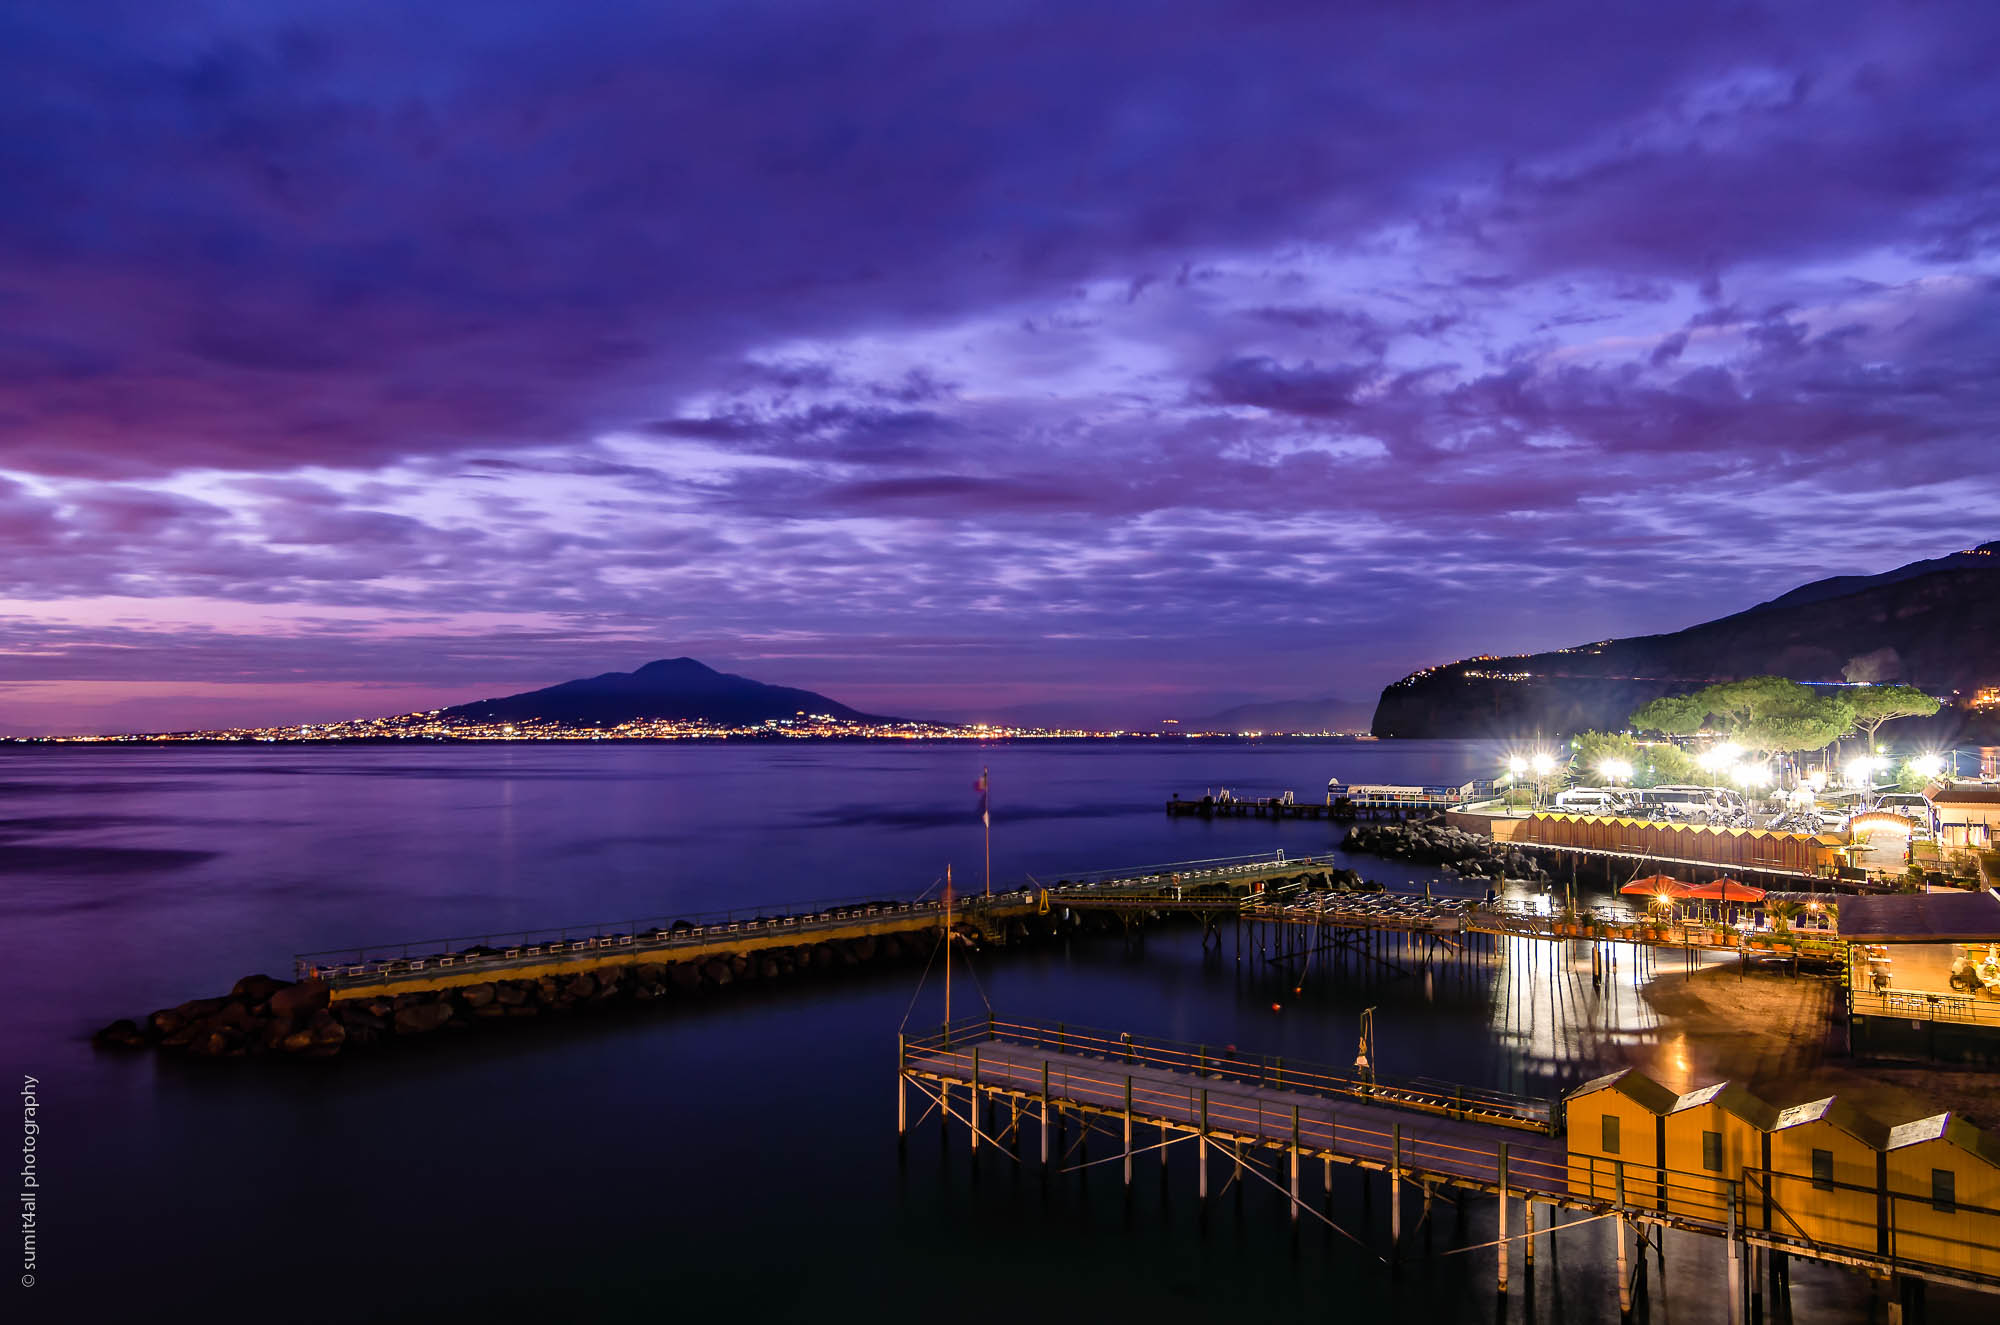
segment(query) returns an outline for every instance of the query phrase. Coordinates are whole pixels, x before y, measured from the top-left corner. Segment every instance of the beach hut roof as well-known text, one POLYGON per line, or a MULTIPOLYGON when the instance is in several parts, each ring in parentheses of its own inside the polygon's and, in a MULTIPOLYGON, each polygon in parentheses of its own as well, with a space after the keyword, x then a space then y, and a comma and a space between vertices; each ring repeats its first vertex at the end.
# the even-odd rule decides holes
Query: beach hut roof
POLYGON ((1973 1153, 1995 1167, 2000 1167, 2000 1142, 1971 1124, 1947 1112, 1901 1124, 1891 1128, 1885 1149, 1894 1150, 1907 1146, 1940 1139, 1973 1153))
POLYGON ((1589 1081, 1570 1092, 1564 1099, 1573 1099, 1607 1089, 1615 1089, 1656 1114, 1665 1114, 1673 1108, 1677 1101, 1676 1095, 1636 1069, 1628 1068, 1589 1081))
POLYGON ((1878 1149, 1885 1148, 1889 1139, 1889 1130, 1872 1118, 1835 1097, 1829 1097, 1790 1107, 1779 1112, 1775 1124, 1770 1130, 1774 1132, 1814 1122, 1825 1121, 1837 1127, 1865 1144, 1878 1149))
POLYGON ((1759 1130, 1770 1130, 1777 1122, 1778 1110, 1737 1083, 1724 1081, 1680 1095, 1670 1113, 1714 1103, 1759 1130))

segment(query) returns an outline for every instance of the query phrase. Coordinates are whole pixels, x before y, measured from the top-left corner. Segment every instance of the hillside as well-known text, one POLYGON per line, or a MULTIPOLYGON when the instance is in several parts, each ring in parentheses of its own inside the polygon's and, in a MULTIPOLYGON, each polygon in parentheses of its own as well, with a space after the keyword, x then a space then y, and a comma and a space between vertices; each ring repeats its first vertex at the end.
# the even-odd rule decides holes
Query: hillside
MULTIPOLYGON (((1525 656, 1469 659, 1408 676, 1383 690, 1372 728, 1379 736, 1478 737, 1551 736, 1590 728, 1621 729, 1633 708, 1662 694, 1688 692, 1713 682, 1771 673, 1803 681, 1904 681, 1945 697, 2000 683, 2000 542, 1871 576, 1838 577, 1809 584, 1751 609, 1677 632, 1601 642, 1525 656)), ((1964 720, 1962 712, 1947 709, 1938 726, 1964 720)))
POLYGON ((655 661, 629 673, 610 672, 516 695, 473 702, 445 710, 446 717, 478 722, 524 722, 536 719, 579 726, 610 725, 635 719, 668 719, 738 725, 792 717, 797 713, 822 714, 857 721, 890 721, 859 712, 815 692, 761 683, 745 677, 719 672, 689 657, 655 661))

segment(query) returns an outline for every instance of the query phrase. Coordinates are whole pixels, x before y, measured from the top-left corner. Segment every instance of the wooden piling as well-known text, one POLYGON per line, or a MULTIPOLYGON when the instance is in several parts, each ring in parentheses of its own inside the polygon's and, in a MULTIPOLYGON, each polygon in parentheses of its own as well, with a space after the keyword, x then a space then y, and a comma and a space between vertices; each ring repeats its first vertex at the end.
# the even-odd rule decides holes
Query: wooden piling
POLYGON ((1290 1191, 1291 1201, 1290 1214, 1291 1222, 1296 1225, 1299 1219, 1300 1197, 1300 1122, 1299 1105, 1293 1105, 1291 1149, 1290 1154, 1290 1191))
POLYGON ((1503 1295, 1508 1292, 1509 1257, 1508 1234, 1508 1180, 1507 1145, 1502 1141, 1498 1147, 1497 1177, 1498 1181, 1498 1236, 1497 1259, 1497 1292, 1503 1295))
POLYGON ((1132 1077, 1128 1074, 1125 1085, 1123 1128, 1124 1157, 1123 1168, 1124 1183, 1129 1189, 1133 1176, 1133 1088, 1132 1077))
POLYGON ((1628 1261, 1626 1247, 1627 1221, 1624 1215, 1625 1197, 1624 1163, 1620 1160, 1615 1162, 1617 1216, 1614 1235, 1620 1316, 1622 1320, 1629 1317, 1631 1310, 1631 1287, 1628 1272, 1628 1261))
POLYGON ((1392 1127, 1392 1158, 1389 1185, 1391 1212, 1391 1233, 1392 1255, 1400 1250, 1401 1211, 1400 1194, 1401 1170, 1401 1123, 1394 1123, 1392 1127))

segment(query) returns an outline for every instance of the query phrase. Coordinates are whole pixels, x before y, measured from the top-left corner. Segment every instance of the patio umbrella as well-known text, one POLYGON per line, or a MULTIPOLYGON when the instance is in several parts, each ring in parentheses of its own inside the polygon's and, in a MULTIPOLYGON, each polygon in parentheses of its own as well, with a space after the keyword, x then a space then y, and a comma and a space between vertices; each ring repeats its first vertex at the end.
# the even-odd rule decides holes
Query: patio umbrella
POLYGON ((1731 877, 1726 876, 1704 884, 1692 887, 1685 893, 1687 897, 1728 902, 1752 902, 1764 900, 1765 890, 1744 883, 1731 877))
POLYGON ((1621 894, 1655 897, 1664 896, 1670 899, 1678 899, 1689 895, 1690 883, 1662 874, 1631 881, 1619 888, 1621 894))

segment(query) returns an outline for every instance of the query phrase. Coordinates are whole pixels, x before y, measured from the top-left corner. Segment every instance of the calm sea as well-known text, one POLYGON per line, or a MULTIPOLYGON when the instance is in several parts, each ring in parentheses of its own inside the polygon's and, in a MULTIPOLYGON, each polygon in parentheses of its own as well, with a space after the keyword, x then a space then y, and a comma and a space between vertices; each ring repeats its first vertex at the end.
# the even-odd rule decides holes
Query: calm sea
MULTIPOLYGON (((601 1312, 736 1320, 1347 1319, 1389 1309, 1428 1319, 1497 1319, 1490 1252, 1444 1254, 1493 1235, 1492 1203, 1435 1209, 1397 1275, 1323 1226, 1291 1231, 1280 1196, 1256 1181, 1196 1207, 1191 1155, 1144 1163, 1129 1195, 1111 1165, 1048 1183, 991 1150, 973 1170, 960 1132, 942 1147, 931 1120, 898 1161, 893 1096, 897 1028, 938 1019, 942 989, 907 968, 687 1001, 640 1015, 565 1021, 327 1062, 207 1062, 93 1051, 85 1037, 109 1019, 220 992, 254 970, 286 976, 296 950, 863 894, 914 895, 952 866, 962 887, 977 887, 983 865, 974 780, 992 766, 994 880, 1269 851, 1324 855, 1341 833, 1328 824, 1167 819, 1161 803, 1216 787, 1321 796, 1327 779, 1442 782, 1492 774, 1497 750, 1462 742, 1195 745, 842 745, 36 750, 0 753, 0 1059, 41 1083, 39 1282, 0 1289, 37 1319, 579 1320, 601 1312)), ((1402 979, 1321 973, 1296 992, 1251 952, 1204 953, 1193 929, 1156 929, 1137 947, 1112 938, 975 958, 956 990, 958 1004, 1339 1063, 1351 1059, 1358 1013, 1375 1006, 1382 1069, 1548 1094, 1658 1039, 1626 972, 1602 991, 1554 997, 1546 980, 1501 966, 1402 979)), ((1513 1319, 1596 1320, 1616 1312, 1606 1223, 1566 1234, 1507 1308, 1513 1319)), ((1654 1318, 1722 1320, 1720 1248, 1678 1237, 1654 1318)), ((1330 1214, 1378 1251, 1387 1243, 1385 1190, 1337 1171, 1330 1214)), ((1794 1302, 1801 1319, 1865 1320, 1856 1281, 1799 1270, 1794 1302)), ((1393 886, 1451 885, 1420 869, 1362 858, 1350 863, 1393 886)))

